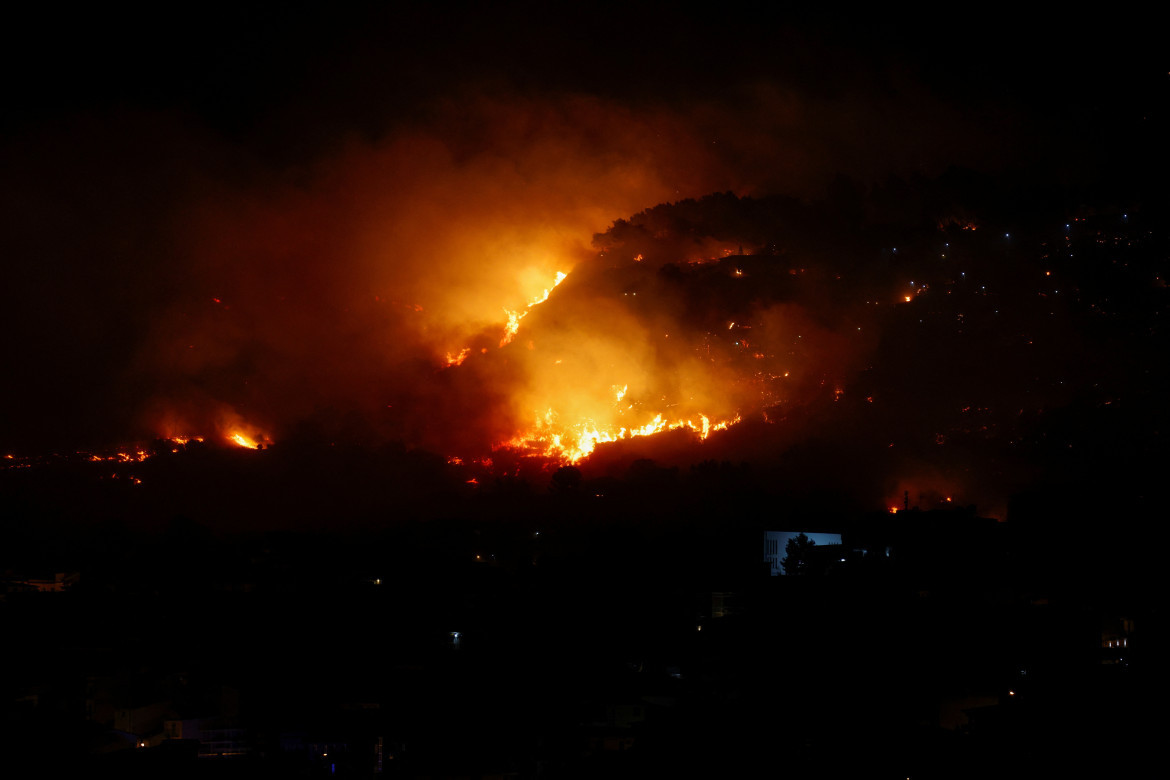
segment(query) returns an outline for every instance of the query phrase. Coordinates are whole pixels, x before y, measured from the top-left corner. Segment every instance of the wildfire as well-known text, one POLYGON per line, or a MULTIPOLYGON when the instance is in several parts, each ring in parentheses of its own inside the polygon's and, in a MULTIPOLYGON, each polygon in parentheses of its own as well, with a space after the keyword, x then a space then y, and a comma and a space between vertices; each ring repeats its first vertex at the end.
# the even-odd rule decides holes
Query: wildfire
POLYGON ((448 367, 461 365, 471 352, 471 348, 463 348, 457 355, 450 352, 446 353, 446 364, 448 367))
POLYGON ((139 449, 133 452, 119 452, 107 455, 95 454, 90 455, 88 459, 92 462, 117 462, 122 463, 141 462, 150 457, 150 453, 143 449, 139 449))
MULTIPOLYGON (((692 419, 668 420, 658 413, 649 423, 637 427, 600 426, 593 420, 584 420, 574 424, 561 425, 555 412, 551 409, 537 417, 532 428, 496 448, 525 451, 539 456, 551 462, 576 463, 589 456, 599 444, 608 443, 675 430, 684 429, 694 432, 700 440, 705 440, 712 432, 723 430, 740 421, 740 416, 713 423, 708 416, 699 413, 697 422, 692 419)), ((619 401, 626 391, 624 387, 618 394, 619 401)))
POLYGON ((507 316, 507 322, 504 328, 504 332, 499 345, 501 348, 511 342, 518 330, 520 320, 528 313, 504 309, 507 316))
POLYGON ((558 271, 551 287, 545 289, 542 294, 527 304, 524 311, 504 310, 507 316, 507 322, 504 329, 504 334, 498 346, 502 347, 510 343, 518 331, 520 322, 527 314, 529 309, 546 301, 551 293, 568 275, 564 272, 558 271))
POLYGON ((260 445, 260 443, 254 439, 240 432, 235 432, 228 435, 228 440, 243 448, 258 449, 260 445))
MULTIPOLYGON (((522 427, 509 438, 496 443, 492 449, 514 451, 552 463, 577 463, 592 454, 598 445, 682 429, 690 431, 700 440, 739 421, 740 417, 713 418, 708 410, 699 411, 693 398, 688 403, 689 409, 669 411, 677 403, 667 403, 665 396, 650 402, 632 400, 631 385, 621 382, 609 385, 608 401, 602 394, 602 386, 584 390, 592 381, 583 376, 577 381, 559 378, 530 398, 529 403, 535 402, 530 424, 522 427)), ((508 318, 500 344, 501 348, 514 339, 522 320, 533 307, 546 301, 552 292, 566 277, 565 272, 557 272, 554 282, 522 310, 505 310, 508 318)), ((751 326, 732 321, 727 326, 729 330, 746 329, 751 326)), ((565 362, 555 354, 549 364, 559 366, 565 362)), ((639 370, 636 364, 630 367, 639 370)))

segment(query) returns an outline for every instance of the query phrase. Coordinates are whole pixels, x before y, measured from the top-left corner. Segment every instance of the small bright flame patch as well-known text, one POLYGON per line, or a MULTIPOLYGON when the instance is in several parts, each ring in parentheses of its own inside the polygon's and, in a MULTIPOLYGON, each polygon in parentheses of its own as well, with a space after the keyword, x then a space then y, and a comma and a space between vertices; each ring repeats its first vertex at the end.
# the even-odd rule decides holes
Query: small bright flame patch
POLYGON ((257 449, 259 445, 256 441, 241 433, 236 433, 230 434, 229 440, 241 447, 253 449, 257 449))

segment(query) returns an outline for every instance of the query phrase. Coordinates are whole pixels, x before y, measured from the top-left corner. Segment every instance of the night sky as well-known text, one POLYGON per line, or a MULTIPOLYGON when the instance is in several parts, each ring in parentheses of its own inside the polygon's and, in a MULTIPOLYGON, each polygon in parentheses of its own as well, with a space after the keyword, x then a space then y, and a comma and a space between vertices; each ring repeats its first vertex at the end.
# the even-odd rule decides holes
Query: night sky
POLYGON ((680 437, 597 452, 591 474, 625 467, 638 456, 681 465, 708 459, 751 462, 765 474, 789 475, 813 495, 842 491, 875 508, 909 491, 928 507, 954 496, 1003 519, 1012 498, 1101 475, 1100 502, 1160 471, 1167 229, 1164 187, 1170 79, 1148 19, 1065 15, 1026 22, 973 7, 925 17, 794 15, 723 4, 686 14, 673 4, 600 5, 571 11, 514 2, 499 8, 368 2, 338 7, 199 4, 152 14, 99 8, 20 11, 6 22, 0 138, 0 230, 4 275, 0 451, 26 456, 185 435, 221 437, 236 425, 276 444, 306 430, 472 459, 521 434, 546 407, 592 419, 601 397, 628 383, 639 418, 672 409, 742 422, 698 446, 680 437), (569 275, 505 348, 499 335, 507 316, 549 289, 558 270, 569 275), (471 354, 462 365, 444 368, 464 348, 471 354), (727 286, 737 272, 752 286, 727 286))

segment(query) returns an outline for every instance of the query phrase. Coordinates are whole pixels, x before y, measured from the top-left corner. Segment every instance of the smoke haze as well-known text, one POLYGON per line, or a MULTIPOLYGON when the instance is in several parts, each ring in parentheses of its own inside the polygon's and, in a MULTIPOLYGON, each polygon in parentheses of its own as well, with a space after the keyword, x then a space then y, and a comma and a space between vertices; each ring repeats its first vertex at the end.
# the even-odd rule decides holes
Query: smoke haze
MULTIPOLYGON (((1121 65, 1093 54, 1064 82, 1044 68, 1027 68, 1029 34, 968 25, 935 38, 864 20, 852 26, 746 24, 729 12, 702 27, 649 7, 620 18, 595 9, 552 20, 521 6, 450 15, 415 7, 275 15, 245 7, 231 25, 211 12, 156 40, 131 37, 123 18, 78 18, 54 27, 31 10, 15 21, 26 36, 6 53, 14 109, 0 128, 0 226, 5 270, 0 441, 6 451, 31 452, 186 434, 224 437, 230 430, 271 442, 308 434, 362 441, 399 441, 446 455, 482 455, 501 442, 542 442, 574 425, 633 429, 657 419, 704 424, 744 417, 722 452, 831 462, 832 456, 791 449, 812 437, 889 448, 888 431, 848 426, 871 394, 857 390, 882 371, 887 388, 904 366, 897 346, 913 340, 864 305, 902 301, 912 267, 890 255, 895 236, 1002 216, 1021 206, 1063 216, 1090 183, 1109 195, 1138 180, 1165 114, 1147 80, 1114 81, 1121 65), (1123 106, 1106 120, 1083 97, 1107 82, 1123 106), (507 346, 506 324, 526 314, 507 346)), ((926 409, 994 380, 964 365, 941 402, 910 382, 903 389, 926 409)), ((1012 378, 1024 378, 1030 355, 1011 357, 1012 378)))
MULTIPOLYGON (((496 345, 508 310, 522 310, 564 273, 595 256, 591 236, 647 206, 722 190, 816 192, 838 171, 823 145, 835 145, 833 112, 818 121, 795 95, 756 90, 746 102, 674 107, 580 95, 524 97, 498 90, 430 101, 417 117, 374 139, 352 135, 296 164, 275 165, 174 113, 116 111, 72 117, 45 132, 21 136, 6 146, 5 230, 13 277, 5 350, 22 378, 6 385, 6 409, 20 410, 5 428, 10 447, 222 429, 224 418, 243 418, 273 435, 326 409, 357 410, 379 434, 437 444, 420 429, 416 403, 435 404, 426 414, 454 418, 491 439, 506 439, 518 405, 498 402, 528 380, 512 374, 478 376, 473 400, 434 373, 447 355, 496 345), (772 150, 761 167, 758 152, 765 146, 772 150)), ((527 392, 532 408, 554 380, 540 378, 527 392)), ((572 346, 588 356, 597 341, 584 338, 572 346)), ((626 328, 623 350, 643 339, 626 328)))

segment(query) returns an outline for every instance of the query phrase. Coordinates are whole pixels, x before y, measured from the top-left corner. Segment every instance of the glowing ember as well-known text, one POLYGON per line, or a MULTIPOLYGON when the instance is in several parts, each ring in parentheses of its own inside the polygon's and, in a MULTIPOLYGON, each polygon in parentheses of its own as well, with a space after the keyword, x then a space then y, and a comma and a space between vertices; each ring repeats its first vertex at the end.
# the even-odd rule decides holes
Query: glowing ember
POLYGON ((119 452, 108 455, 93 454, 87 458, 92 462, 119 462, 124 463, 145 461, 152 454, 139 448, 136 452, 119 452))

